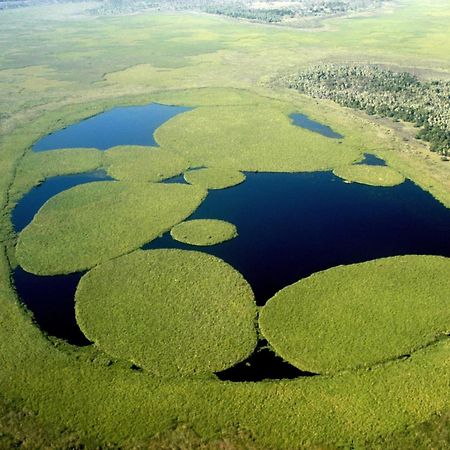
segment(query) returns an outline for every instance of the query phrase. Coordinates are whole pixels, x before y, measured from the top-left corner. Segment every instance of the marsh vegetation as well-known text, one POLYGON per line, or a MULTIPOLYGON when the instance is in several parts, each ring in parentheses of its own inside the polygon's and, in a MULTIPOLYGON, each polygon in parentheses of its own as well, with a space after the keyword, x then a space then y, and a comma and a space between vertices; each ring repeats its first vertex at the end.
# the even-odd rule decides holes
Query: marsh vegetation
POLYGON ((215 245, 234 238, 238 235, 236 227, 231 223, 215 219, 198 219, 183 222, 172 228, 170 233, 173 239, 191 245, 204 246, 215 245))
MULTIPOLYGON (((379 120, 363 112, 268 82, 277 76, 325 64, 398 67, 398 73, 417 70, 419 86, 449 77, 448 1, 405 0, 389 10, 365 8, 378 2, 351 3, 367 14, 343 20, 332 11, 294 18, 284 13, 280 24, 322 26, 313 31, 235 21, 227 14, 200 14, 174 9, 114 17, 88 14, 90 4, 75 3, 0 11, 0 102, 2 123, 0 129, 0 223, 2 250, 0 254, 0 447, 125 448, 291 448, 350 446, 369 448, 449 446, 442 431, 448 424, 449 339, 446 300, 449 260, 450 166, 413 136, 415 130, 391 119, 379 120), (236 226, 239 235, 224 242, 201 247, 173 240, 169 232, 200 219, 225 221, 236 226), (28 202, 35 208, 15 231, 13 210, 28 202), (144 114, 127 122, 128 112, 160 110, 148 121, 144 114), (331 172, 342 170, 361 182, 348 184, 331 172), (258 373, 258 360, 273 363, 276 370, 258 373), (312 128, 317 125, 338 135, 325 137, 312 128), (97 172, 105 181, 80 184, 97 172), (76 318, 85 335, 76 326, 73 301, 76 289, 76 318), (54 320, 63 316, 71 319, 57 327, 54 320), (309 119, 298 126, 294 115, 309 119), (281 319, 291 327, 287 334, 281 319)), ((271 21, 271 2, 259 2, 258 10, 269 9, 265 21, 271 21)), ((314 2, 346 8, 350 2, 314 2)))

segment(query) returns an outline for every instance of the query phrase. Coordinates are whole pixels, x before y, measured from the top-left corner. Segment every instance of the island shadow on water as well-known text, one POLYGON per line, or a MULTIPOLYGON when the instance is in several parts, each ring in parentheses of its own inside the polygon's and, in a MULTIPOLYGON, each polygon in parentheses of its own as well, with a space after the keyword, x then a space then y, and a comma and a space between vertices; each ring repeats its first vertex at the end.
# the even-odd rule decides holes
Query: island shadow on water
MULTIPOLYGON (((344 182, 329 172, 291 174, 283 173, 247 173, 246 182, 228 189, 210 191, 206 199, 190 218, 221 219, 236 224, 239 235, 235 239, 210 247, 196 247, 174 241, 168 233, 144 246, 143 249, 172 248, 202 251, 219 257, 242 273, 254 290, 257 304, 262 305, 279 290, 315 272, 342 264, 356 263, 382 257, 405 254, 432 254, 450 256, 450 242, 446 237, 450 219, 450 211, 409 180, 395 187, 376 187, 344 182)), ((44 332, 80 346, 90 344, 76 324, 74 310, 74 293, 82 273, 48 277, 36 276, 17 268, 13 274, 19 297, 33 314, 36 322, 44 332)), ((262 340, 250 358, 216 375, 222 380, 237 381, 258 381, 266 379, 286 379, 315 375, 300 370, 285 362, 268 348, 262 340)), ((50 178, 21 199, 12 215, 17 232, 26 226, 40 206, 51 197, 77 184, 111 179, 103 172, 91 173, 50 178)), ((130 144, 129 138, 125 142, 109 141, 95 144, 88 139, 81 146, 107 148, 121 143, 130 144)), ((63 141, 53 141, 55 148, 81 145, 71 141, 65 134, 63 141)), ((366 153, 363 164, 384 165, 384 161, 366 153)), ((333 139, 342 137, 326 126, 318 124, 326 128, 321 133, 334 133, 333 139)), ((183 177, 179 176, 165 182, 184 182, 183 177)), ((314 121, 306 122, 303 115, 303 126, 308 129, 314 121)), ((142 145, 151 145, 147 133, 142 145)))

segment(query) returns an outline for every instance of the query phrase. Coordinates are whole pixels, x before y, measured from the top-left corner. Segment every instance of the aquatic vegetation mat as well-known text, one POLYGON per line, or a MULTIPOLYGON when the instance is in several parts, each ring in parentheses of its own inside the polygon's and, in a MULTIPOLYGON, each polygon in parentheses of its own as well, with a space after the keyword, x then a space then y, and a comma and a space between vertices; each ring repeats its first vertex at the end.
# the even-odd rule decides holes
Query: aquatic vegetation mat
POLYGON ((337 176, 347 181, 376 186, 391 187, 403 183, 405 179, 405 177, 390 167, 360 164, 354 164, 356 165, 342 166, 334 169, 333 173, 337 176))
POLYGON ((224 168, 202 168, 200 169, 192 170, 185 173, 184 177, 187 182, 191 184, 200 186, 206 189, 222 189, 234 186, 245 181, 245 175, 241 172, 224 168))
POLYGON ((190 166, 185 159, 167 150, 156 147, 130 146, 120 146, 111 148, 105 152, 105 163, 109 175, 118 180, 144 181, 157 182, 178 175, 190 166))
POLYGON ((30 189, 48 178, 53 176, 73 174, 93 171, 102 167, 103 163, 102 152, 96 149, 90 148, 73 148, 69 149, 62 149, 38 153, 29 152, 22 159, 17 171, 10 193, 11 196, 14 200, 19 198, 30 189))
POLYGON ((267 100, 265 106, 236 106, 200 107, 174 118, 156 130, 155 137, 160 145, 186 157, 193 166, 220 167, 243 171, 294 172, 324 170, 351 163, 361 158, 360 146, 345 137, 342 141, 337 141, 294 125, 289 117, 293 107, 289 104, 267 100))
POLYGON ((80 185, 63 192, 50 199, 38 212, 31 223, 20 233, 16 249, 17 260, 26 271, 39 275, 49 275, 76 272, 88 269, 102 262, 129 252, 152 240, 186 218, 199 206, 206 194, 201 188, 185 185, 105 181, 80 185))
POLYGON ((251 288, 242 276, 230 266, 214 256, 198 252, 165 249, 149 251, 139 251, 108 262, 93 269, 82 278, 76 291, 76 316, 82 331, 100 348, 114 356, 126 359, 158 376, 182 375, 223 370, 246 358, 256 346, 256 306, 251 288))
POLYGON ((448 298, 450 290, 450 280, 440 275, 450 271, 450 259, 436 256, 399 256, 346 266, 341 266, 317 273, 280 291, 262 309, 259 321, 261 332, 275 351, 290 363, 303 370, 319 373, 335 373, 345 369, 370 366, 410 354, 445 337, 450 325, 450 312, 448 298))
POLYGON ((204 246, 213 245, 232 239, 237 236, 237 231, 236 226, 226 221, 211 219, 198 219, 183 222, 175 226, 170 233, 174 240, 192 245, 204 246))

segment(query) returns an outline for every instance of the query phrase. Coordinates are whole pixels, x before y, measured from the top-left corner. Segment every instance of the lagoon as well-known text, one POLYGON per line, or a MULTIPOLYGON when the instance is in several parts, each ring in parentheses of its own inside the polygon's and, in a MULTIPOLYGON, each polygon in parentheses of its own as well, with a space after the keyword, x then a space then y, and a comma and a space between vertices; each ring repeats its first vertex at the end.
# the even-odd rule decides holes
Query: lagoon
MULTIPOLYGON (((174 241, 168 233, 144 246, 145 249, 172 248, 200 250, 218 256, 240 271, 253 287, 258 305, 262 305, 280 289, 315 272, 342 264, 349 264, 387 256, 407 254, 432 254, 450 256, 450 244, 447 233, 450 222, 450 211, 409 180, 400 185, 388 188, 346 183, 329 172, 291 174, 261 173, 246 173, 246 182, 231 188, 211 191, 190 219, 210 218, 226 220, 236 225, 239 236, 216 246, 198 247, 174 241)), ((86 343, 75 323, 73 313, 73 296, 80 274, 57 277, 42 277, 26 273, 19 268, 13 274, 20 298, 34 314, 39 326, 47 332, 77 344, 86 343), (51 325, 57 321, 58 327, 51 325)), ((39 201, 32 195, 24 196, 16 208, 21 211, 20 217, 32 217, 31 212, 56 193, 59 179, 61 191, 67 188, 67 176, 60 176, 40 185, 39 201)), ((78 179, 80 183, 92 177, 101 180, 101 173, 74 175, 71 181, 78 179)))
POLYGON ((117 107, 89 118, 43 137, 33 145, 33 151, 37 152, 65 148, 96 148, 102 150, 121 145, 159 146, 153 136, 155 130, 167 121, 178 114, 191 110, 193 108, 152 103, 144 106, 135 106, 117 107))

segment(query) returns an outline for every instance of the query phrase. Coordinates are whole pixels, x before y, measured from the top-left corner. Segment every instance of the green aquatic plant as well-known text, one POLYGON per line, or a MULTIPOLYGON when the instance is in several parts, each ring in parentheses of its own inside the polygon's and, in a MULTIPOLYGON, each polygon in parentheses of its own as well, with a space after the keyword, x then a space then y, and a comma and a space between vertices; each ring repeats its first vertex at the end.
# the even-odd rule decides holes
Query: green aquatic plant
POLYGON ((399 358, 432 344, 445 337, 450 325, 450 310, 448 300, 450 281, 447 277, 443 279, 440 274, 450 272, 450 259, 437 256, 398 256, 345 266, 340 266, 316 273, 278 292, 262 309, 259 320, 261 332, 278 354, 298 368, 322 374, 331 374, 347 369, 373 366, 380 363, 399 358))
POLYGON ((188 244, 200 246, 206 246, 213 245, 232 239, 237 236, 237 231, 236 226, 226 221, 211 219, 198 219, 183 222, 175 226, 170 233, 173 239, 188 244))
POLYGON ((223 189, 237 185, 245 181, 245 175, 238 171, 218 167, 212 168, 208 167, 189 171, 184 174, 184 177, 187 182, 191 184, 200 186, 206 189, 223 189))
POLYGON ((190 161, 192 167, 199 166, 225 168, 242 171, 296 172, 326 170, 342 165, 350 164, 360 158, 362 154, 359 146, 350 139, 337 140, 328 138, 292 124, 288 114, 294 112, 288 103, 275 102, 268 100, 264 106, 234 106, 200 107, 171 119, 156 130, 155 137, 159 144, 183 156, 190 161))
POLYGON ((15 179, 10 191, 11 197, 16 200, 35 185, 37 185, 46 179, 53 176, 87 172, 102 168, 103 164, 103 153, 99 150, 91 148, 72 148, 68 149, 62 149, 45 152, 30 152, 25 155, 17 171, 15 179))
POLYGON ((206 196, 205 191, 197 187, 179 184, 139 183, 107 181, 91 183, 77 186, 61 193, 52 198, 42 207, 33 220, 19 235, 16 251, 17 260, 26 271, 41 275, 49 275, 67 273, 85 270, 107 260, 129 252, 154 239, 186 218, 196 209, 206 196))
POLYGON ((335 175, 349 182, 353 182, 375 186, 391 187, 402 183, 406 180, 403 175, 391 168, 386 166, 379 166, 360 164, 353 164, 355 165, 341 166, 336 168, 332 171, 335 175))
POLYGON ((185 159, 167 150, 156 147, 132 146, 118 146, 107 150, 104 156, 108 174, 118 180, 144 181, 157 182, 178 175, 187 169, 189 165, 185 159))
POLYGON ((256 307, 252 290, 241 274, 216 257, 198 252, 164 249, 162 250, 138 251, 105 263, 93 269, 82 277, 76 292, 76 314, 78 323, 86 335, 97 346, 111 355, 129 360, 151 373, 162 377, 216 372, 225 369, 246 358, 256 346, 256 307))

